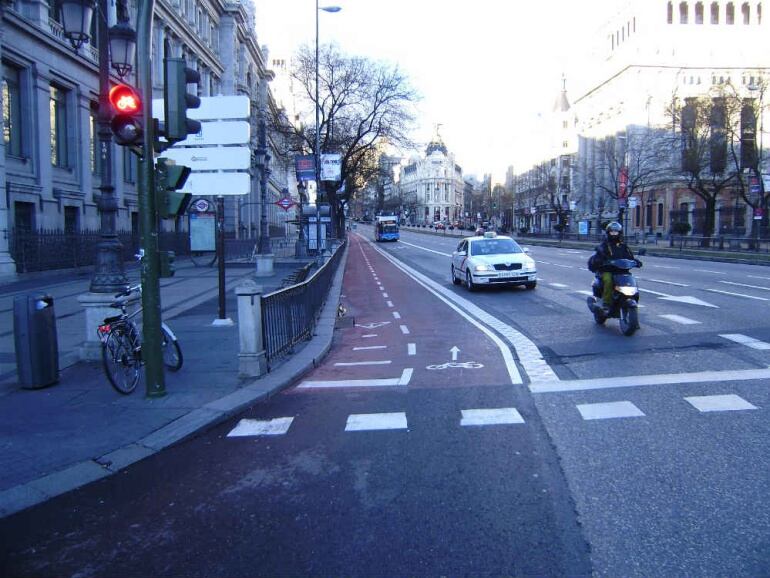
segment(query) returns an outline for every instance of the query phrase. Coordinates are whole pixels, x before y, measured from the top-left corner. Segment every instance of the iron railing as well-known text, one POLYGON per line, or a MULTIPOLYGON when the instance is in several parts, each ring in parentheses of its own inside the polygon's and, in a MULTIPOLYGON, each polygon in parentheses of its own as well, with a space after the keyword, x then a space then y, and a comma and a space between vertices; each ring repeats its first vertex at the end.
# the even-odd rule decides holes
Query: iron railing
POLYGON ((346 243, 343 241, 336 249, 330 259, 305 281, 265 295, 261 297, 263 343, 265 344, 266 356, 268 363, 286 353, 291 353, 296 344, 311 337, 319 316, 321 309, 327 298, 332 281, 343 255, 346 243))

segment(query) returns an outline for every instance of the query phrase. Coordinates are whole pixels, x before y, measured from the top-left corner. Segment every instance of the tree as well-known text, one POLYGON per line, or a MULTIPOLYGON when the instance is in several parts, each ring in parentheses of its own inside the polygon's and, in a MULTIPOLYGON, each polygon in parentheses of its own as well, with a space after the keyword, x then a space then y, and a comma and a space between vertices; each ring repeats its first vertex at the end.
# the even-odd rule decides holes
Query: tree
MULTIPOLYGON (((320 144, 321 152, 341 153, 341 183, 329 183, 324 186, 325 195, 331 207, 333 223, 337 230, 344 230, 344 208, 353 193, 362 189, 379 171, 379 149, 383 147, 409 148, 414 146, 409 134, 414 122, 412 107, 418 98, 405 76, 398 69, 366 58, 344 55, 333 44, 321 47, 318 60, 319 74, 318 100, 320 144)), ((315 153, 315 75, 315 50, 305 45, 298 51, 289 75, 297 86, 299 118, 297 124, 282 121, 279 115, 274 118, 274 130, 286 136, 293 153, 310 152, 315 153)))

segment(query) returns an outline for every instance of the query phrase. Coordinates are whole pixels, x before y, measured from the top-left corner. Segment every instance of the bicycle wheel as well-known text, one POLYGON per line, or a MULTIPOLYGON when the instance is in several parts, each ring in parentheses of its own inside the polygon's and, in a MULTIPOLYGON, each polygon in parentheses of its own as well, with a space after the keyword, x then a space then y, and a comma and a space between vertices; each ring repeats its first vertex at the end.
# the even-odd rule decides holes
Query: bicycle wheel
POLYGON ((162 344, 161 342, 163 360, 164 366, 170 371, 175 372, 182 368, 183 358, 182 352, 177 340, 170 335, 166 327, 162 326, 162 344))
POLYGON ((133 342, 123 330, 115 329, 110 334, 102 346, 102 359, 105 372, 112 386, 121 394, 129 394, 133 392, 138 382, 140 373, 140 362, 134 354, 133 342))

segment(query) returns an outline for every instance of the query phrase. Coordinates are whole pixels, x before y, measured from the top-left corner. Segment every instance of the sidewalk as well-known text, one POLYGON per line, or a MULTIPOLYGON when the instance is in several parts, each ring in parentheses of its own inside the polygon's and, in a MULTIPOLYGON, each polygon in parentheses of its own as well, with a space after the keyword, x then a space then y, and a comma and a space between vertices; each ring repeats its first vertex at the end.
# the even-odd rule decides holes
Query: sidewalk
MULTIPOLYGON (((99 363, 77 363, 62 370, 58 384, 39 390, 8 389, 6 378, 0 396, 0 517, 7 516, 111 474, 234 415, 292 383, 314 366, 330 348, 346 261, 343 257, 313 339, 262 378, 251 380, 238 379, 238 326, 211 326, 218 313, 218 295, 210 291, 210 279, 199 270, 177 271, 185 280, 183 291, 171 283, 162 289, 163 315, 178 336, 183 351, 184 365, 178 373, 166 373, 166 397, 146 399, 143 378, 132 395, 122 396, 111 387, 99 363)), ((239 281, 251 275, 254 266, 232 267, 228 266, 227 316, 237 322, 237 306, 234 289, 239 281)), ((276 263, 274 276, 256 279, 267 292, 280 286, 282 279, 305 262, 276 263)), ((79 343, 75 331, 66 331, 66 322, 59 321, 60 349, 66 357, 79 343)), ((0 347, 6 351, 8 336, 0 337, 0 347)))

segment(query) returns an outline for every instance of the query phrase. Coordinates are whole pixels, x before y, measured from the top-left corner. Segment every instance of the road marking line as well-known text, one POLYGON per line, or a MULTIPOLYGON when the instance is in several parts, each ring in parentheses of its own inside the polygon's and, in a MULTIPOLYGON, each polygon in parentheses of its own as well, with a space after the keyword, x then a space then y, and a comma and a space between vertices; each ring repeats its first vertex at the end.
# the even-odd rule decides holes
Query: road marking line
POLYGON ((550 262, 537 260, 538 263, 550 265, 551 264, 550 262))
POLYGON ((660 297, 672 297, 672 296, 668 294, 655 291, 645 288, 640 288, 640 290, 649 293, 656 295, 660 297))
POLYGON ((552 263, 553 267, 554 266, 565 268, 575 268, 575 266, 552 263))
POLYGON ((526 423, 516 408, 509 408, 483 409, 473 409, 461 410, 461 426, 476 426, 491 425, 514 424, 522 424, 526 423))
POLYGON ((729 340, 757 350, 770 350, 770 344, 742 334, 720 334, 719 336, 729 340))
POLYGON ((593 296, 593 292, 592 291, 584 290, 577 290, 579 291, 575 291, 575 293, 582 294, 588 296, 593 296))
POLYGON ((401 319, 401 316, 399 312, 393 311, 395 312, 392 312, 394 318, 397 319, 401 319))
POLYGON ((397 412, 395 413, 354 414, 349 415, 346 424, 345 431, 372 431, 381 430, 404 429, 408 429, 406 416, 404 412, 397 412))
POLYGON ((388 299, 389 297, 388 293, 384 292, 382 293, 384 294, 382 294, 384 298, 388 299))
POLYGON ((320 389, 337 388, 360 387, 376 387, 399 386, 407 386, 411 379, 413 372, 413 368, 407 368, 402 371, 402 375, 398 378, 382 379, 354 380, 315 381, 303 381, 296 387, 299 389, 320 389))
POLYGON ((400 241, 402 242, 402 244, 417 248, 426 251, 430 252, 444 256, 450 257, 453 256, 449 253, 446 253, 430 249, 416 245, 404 241, 400 241))
POLYGON ((394 307, 393 303, 391 302, 393 301, 387 301, 386 303, 388 307, 394 307))
POLYGON ((589 404, 580 404, 576 406, 581 415, 584 420, 592 420, 609 419, 631 417, 642 417, 646 415, 630 401, 620 401, 618 402, 597 403, 589 404))
POLYGON ((685 325, 701 324, 700 321, 693 320, 686 317, 673 314, 667 314, 658 316, 680 324, 685 325))
POLYGON ((568 285, 563 284, 559 283, 549 283, 549 285, 558 288, 568 288, 568 285))
POLYGON ((405 335, 410 334, 410 332, 407 326, 405 325, 400 325, 401 332, 405 335))
POLYGON ((766 291, 770 291, 769 287, 746 284, 742 283, 726 281, 721 281, 721 280, 718 282, 725 284, 742 287, 752 288, 766 291))
POLYGON ((371 346, 353 347, 352 350, 355 351, 371 350, 380 349, 384 349, 388 347, 389 346, 384 345, 380 345, 378 346, 371 346))
POLYGON ((700 272, 704 272, 713 274, 717 274, 724 275, 728 273, 724 272, 710 270, 698 269, 694 269, 694 271, 700 272))
POLYGON ((713 289, 704 289, 707 291, 715 293, 733 296, 741 297, 756 300, 765 301, 769 299, 760 297, 754 296, 738 293, 713 289))
POLYGON ((415 355, 416 355, 416 344, 414 343, 409 343, 408 346, 408 355, 412 356, 415 355))
POLYGON ((294 417, 285 417, 266 420, 241 419, 236 426, 228 433, 226 437, 240 437, 251 436, 274 435, 281 435, 286 434, 293 421, 294 417))
POLYGON ((642 279, 645 281, 653 282, 670 285, 681 287, 689 287, 689 285, 681 283, 668 281, 664 280, 655 279, 647 278, 642 279))
POLYGON ((362 338, 369 338, 376 337, 379 335, 377 334, 365 334, 367 335, 362 335, 362 338))
POLYGON ((756 278, 766 280, 770 279, 770 277, 764 276, 747 275, 747 277, 752 278, 756 278))
POLYGON ((350 362, 340 362, 334 363, 334 366, 339 367, 361 366, 380 365, 387 365, 393 362, 390 360, 385 360, 381 361, 372 361, 350 362))
POLYGON ((739 396, 734 394, 728 394, 726 395, 719 395, 701 396, 685 397, 684 399, 699 411, 703 413, 708 412, 731 411, 754 410, 758 408, 739 396))
POLYGON ((770 378, 770 367, 760 369, 713 371, 671 374, 662 374, 608 378, 601 378, 550 382, 546 381, 530 383, 529 388, 534 393, 557 393, 645 386, 658 385, 674 385, 688 383, 719 382, 732 382, 765 379, 770 378))

